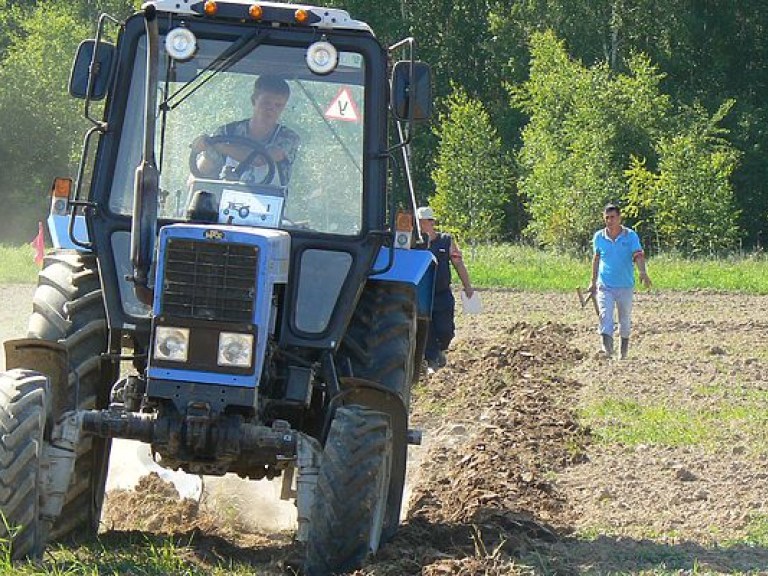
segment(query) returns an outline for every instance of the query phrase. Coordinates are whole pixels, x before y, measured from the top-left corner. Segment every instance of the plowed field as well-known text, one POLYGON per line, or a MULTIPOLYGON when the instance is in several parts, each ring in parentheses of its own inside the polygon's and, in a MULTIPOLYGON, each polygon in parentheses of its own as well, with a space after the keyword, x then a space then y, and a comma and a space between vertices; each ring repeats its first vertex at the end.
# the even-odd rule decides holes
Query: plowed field
MULTIPOLYGON (((541 294, 483 290, 484 314, 458 317, 458 331, 446 368, 422 380, 414 394, 412 425, 424 431, 424 445, 411 449, 408 510, 398 535, 358 575, 450 575, 660 573, 666 574, 768 572, 768 407, 768 297, 701 292, 679 293, 651 292, 637 295, 630 359, 610 362, 599 354, 593 309, 581 309, 575 294, 541 294)), ((136 535, 177 534, 191 560, 202 565, 230 560, 249 563, 257 574, 291 574, 298 551, 289 532, 262 532, 242 516, 259 517, 259 504, 205 485, 200 500, 182 499, 171 484, 150 475, 133 490, 110 492, 104 517, 104 543, 113 543, 136 535)), ((28 311, 32 288, 27 286, 0 286, 2 338, 18 333, 28 311)))

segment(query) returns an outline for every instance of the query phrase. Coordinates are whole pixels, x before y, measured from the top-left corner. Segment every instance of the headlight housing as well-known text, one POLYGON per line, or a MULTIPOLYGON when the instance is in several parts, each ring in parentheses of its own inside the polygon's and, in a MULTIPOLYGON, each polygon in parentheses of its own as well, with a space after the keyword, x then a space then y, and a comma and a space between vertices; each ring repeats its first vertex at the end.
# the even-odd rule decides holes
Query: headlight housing
POLYGON ((309 47, 306 53, 306 62, 311 71, 319 75, 325 75, 330 73, 336 68, 338 61, 338 53, 336 49, 333 45, 326 41, 321 40, 314 43, 309 47))
POLYGON ((188 358, 189 348, 189 329, 163 326, 157 326, 155 333, 154 356, 157 360, 180 362, 186 362, 188 358))
POLYGON ((253 357, 253 348, 254 338, 253 334, 248 334, 227 332, 223 332, 219 334, 217 361, 218 365, 223 366, 229 366, 243 368, 251 368, 253 357))
POLYGON ((194 34, 188 29, 183 27, 179 27, 172 30, 167 34, 165 42, 166 50, 170 57, 176 60, 183 61, 191 59, 197 50, 197 40, 194 34))

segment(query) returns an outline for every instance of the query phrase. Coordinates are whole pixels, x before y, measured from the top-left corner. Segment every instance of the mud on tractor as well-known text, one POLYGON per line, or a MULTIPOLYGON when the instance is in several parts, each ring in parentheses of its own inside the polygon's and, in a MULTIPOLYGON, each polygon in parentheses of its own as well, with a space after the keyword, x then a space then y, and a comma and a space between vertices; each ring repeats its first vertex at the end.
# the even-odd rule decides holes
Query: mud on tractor
POLYGON ((155 0, 122 22, 103 14, 93 39, 81 43, 72 67, 70 94, 84 101, 85 116, 91 121, 76 178, 54 182, 49 228, 54 244, 39 276, 27 338, 6 342, 6 371, 0 374, 0 507, 6 524, 0 531, 17 559, 38 556, 48 542, 98 530, 112 438, 144 441, 160 466, 201 475, 235 474, 253 479, 282 477, 284 498, 296 499, 299 541, 306 543, 305 573, 322 575, 355 568, 395 534, 401 513, 408 444, 418 442, 418 432, 409 429, 410 388, 417 380, 431 308, 434 266, 430 253, 396 245, 394 185, 415 200, 408 167, 408 145, 416 123, 431 114, 430 68, 415 59, 412 38, 384 48, 367 25, 339 9, 239 0, 155 0), (291 88, 281 122, 301 138, 291 166, 279 166, 267 143, 220 133, 215 128, 251 116, 254 80, 276 75, 291 88), (241 146, 240 164, 252 164, 249 179, 243 170, 201 171, 194 143, 201 135, 224 156, 241 146))

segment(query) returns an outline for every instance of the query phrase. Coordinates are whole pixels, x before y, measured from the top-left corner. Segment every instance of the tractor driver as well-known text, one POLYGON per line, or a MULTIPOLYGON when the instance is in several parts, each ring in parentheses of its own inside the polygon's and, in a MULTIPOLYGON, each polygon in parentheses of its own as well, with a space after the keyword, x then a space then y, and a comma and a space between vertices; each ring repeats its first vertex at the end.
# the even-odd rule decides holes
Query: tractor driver
POLYGON ((276 76, 262 75, 255 82, 251 100, 253 110, 251 118, 233 122, 220 127, 211 136, 201 135, 191 143, 192 152, 196 155, 193 161, 200 176, 208 178, 237 179, 245 182, 286 186, 290 178, 291 169, 301 141, 298 133, 278 122, 290 96, 290 88, 285 80, 276 76), (256 151, 257 147, 269 155, 275 166, 274 175, 269 179, 267 162, 256 151), (249 165, 238 172, 238 165, 247 159, 249 165), (248 141, 252 141, 254 146, 247 146, 248 141), (245 141, 237 143, 238 138, 245 141), (231 141, 227 141, 227 137, 232 137, 231 141))

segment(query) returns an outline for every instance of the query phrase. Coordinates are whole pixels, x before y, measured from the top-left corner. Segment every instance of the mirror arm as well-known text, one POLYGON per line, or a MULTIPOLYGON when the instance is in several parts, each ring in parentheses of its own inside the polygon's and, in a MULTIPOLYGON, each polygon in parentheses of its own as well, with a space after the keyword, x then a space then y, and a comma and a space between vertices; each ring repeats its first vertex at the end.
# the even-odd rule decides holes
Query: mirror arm
POLYGON ((121 22, 108 14, 102 13, 99 18, 97 28, 93 52, 89 66, 88 73, 88 82, 84 107, 84 117, 98 126, 102 126, 103 133, 103 123, 99 120, 91 117, 90 112, 90 105, 92 98, 93 87, 97 76, 100 71, 97 57, 106 21, 110 20, 115 24, 120 26, 121 22))
MULTIPOLYGON (((408 140, 402 147, 402 153, 407 184, 414 216, 416 214, 417 206, 415 191, 410 165, 409 147, 408 142, 410 142, 410 133, 408 140)), ((419 220, 415 218, 416 224, 417 234, 420 239, 421 236, 421 228, 419 220)), ((397 122, 398 133, 400 134, 401 140, 403 135, 401 123, 397 122)))

